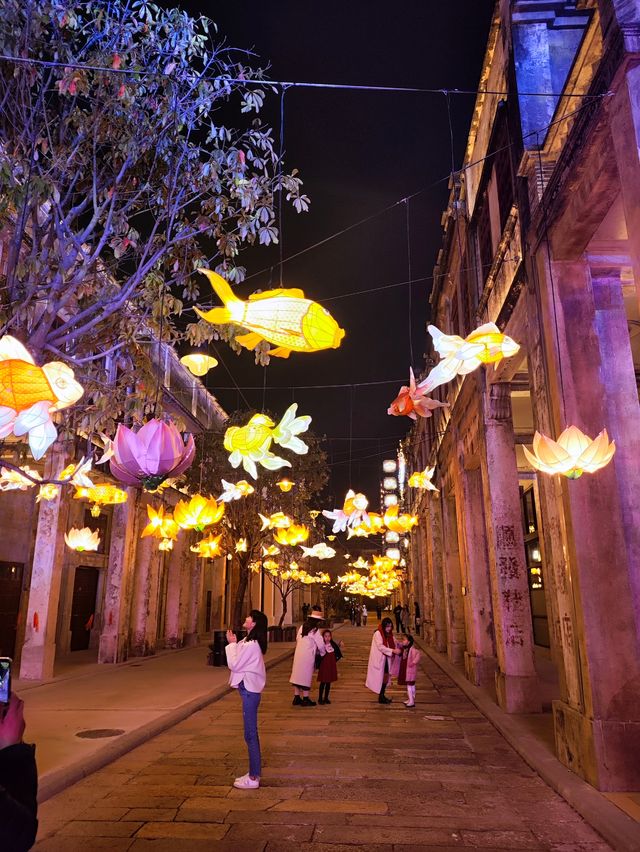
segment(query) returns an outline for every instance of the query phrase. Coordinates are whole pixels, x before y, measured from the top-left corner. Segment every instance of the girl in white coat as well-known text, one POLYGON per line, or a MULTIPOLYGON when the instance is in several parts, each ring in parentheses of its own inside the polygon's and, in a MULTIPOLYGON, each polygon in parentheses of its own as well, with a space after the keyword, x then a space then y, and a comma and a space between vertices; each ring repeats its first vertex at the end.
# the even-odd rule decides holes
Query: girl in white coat
POLYGON ((326 652, 325 644, 319 629, 323 619, 323 613, 318 610, 313 610, 298 631, 290 681, 293 685, 294 691, 293 706, 316 706, 316 702, 308 698, 314 673, 316 654, 323 656, 326 652))
POLYGON ((368 665, 366 683, 367 688, 378 694, 378 703, 383 704, 390 704, 392 700, 385 696, 385 691, 390 675, 393 658, 401 654, 402 650, 397 648, 393 635, 393 627, 391 619, 387 617, 383 620, 373 635, 368 665))
POLYGON ((255 789, 259 787, 261 770, 261 756, 257 722, 258 709, 266 680, 266 672, 264 658, 267 648, 267 618, 261 611, 252 610, 245 620, 243 627, 249 634, 239 643, 235 634, 229 630, 226 635, 228 644, 225 649, 228 666, 231 672, 229 686, 238 689, 242 701, 245 741, 247 745, 249 757, 249 772, 245 775, 235 779, 233 786, 240 789, 255 789))

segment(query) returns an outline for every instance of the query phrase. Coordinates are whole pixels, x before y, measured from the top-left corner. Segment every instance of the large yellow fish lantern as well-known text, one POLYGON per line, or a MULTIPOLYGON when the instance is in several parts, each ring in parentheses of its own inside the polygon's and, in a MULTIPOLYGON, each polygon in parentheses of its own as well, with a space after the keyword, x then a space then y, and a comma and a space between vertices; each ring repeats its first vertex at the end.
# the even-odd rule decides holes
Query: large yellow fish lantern
POLYGON ((311 422, 311 416, 297 416, 297 402, 289 406, 278 426, 266 414, 255 414, 244 427, 232 426, 227 429, 224 438, 224 447, 230 453, 229 462, 236 469, 241 463, 245 471, 257 480, 257 463, 269 470, 275 470, 285 467, 292 467, 290 462, 273 454, 270 449, 273 442, 300 455, 308 453, 308 445, 296 436, 307 430, 311 422))
POLYGON ((276 346, 268 354, 287 359, 292 351, 310 352, 339 347, 345 334, 328 311, 317 303, 305 298, 304 292, 299 289, 276 289, 254 294, 245 302, 236 296, 226 280, 212 270, 200 269, 207 276, 215 292, 224 303, 224 307, 217 307, 205 312, 195 308, 200 317, 213 324, 229 324, 247 329, 249 333, 236 337, 237 342, 251 351, 263 340, 276 346))
POLYGON ((13 433, 17 437, 28 435, 29 446, 34 459, 40 459, 57 438, 57 431, 51 417, 52 413, 71 406, 80 399, 85 391, 75 379, 73 369, 61 362, 51 362, 40 367, 36 365, 29 351, 16 338, 6 335, 0 339, 0 440, 13 433))

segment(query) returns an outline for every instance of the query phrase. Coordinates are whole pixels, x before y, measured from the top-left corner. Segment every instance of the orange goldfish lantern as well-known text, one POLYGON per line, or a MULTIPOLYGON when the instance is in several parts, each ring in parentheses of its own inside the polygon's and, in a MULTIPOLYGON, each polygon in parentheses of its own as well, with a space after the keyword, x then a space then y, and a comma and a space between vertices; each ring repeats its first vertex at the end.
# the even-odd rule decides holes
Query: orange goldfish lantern
POLYGON ((85 393, 80 384, 75 380, 73 370, 63 362, 51 362, 40 367, 36 365, 29 351, 16 338, 6 335, 0 339, 0 440, 12 433, 18 437, 28 435, 29 446, 34 459, 40 459, 58 436, 51 415, 55 412, 73 405, 85 393))
POLYGON ((427 396, 428 390, 416 385, 415 377, 412 369, 410 367, 410 379, 409 386, 402 386, 398 395, 388 408, 388 414, 394 416, 407 416, 414 420, 419 416, 425 418, 431 417, 433 410, 443 407, 447 407, 449 403, 442 403, 427 396))
POLYGON ((386 511, 384 517, 385 524, 388 530, 399 533, 408 533, 418 522, 418 517, 414 515, 406 514, 399 515, 398 505, 392 505, 386 511))

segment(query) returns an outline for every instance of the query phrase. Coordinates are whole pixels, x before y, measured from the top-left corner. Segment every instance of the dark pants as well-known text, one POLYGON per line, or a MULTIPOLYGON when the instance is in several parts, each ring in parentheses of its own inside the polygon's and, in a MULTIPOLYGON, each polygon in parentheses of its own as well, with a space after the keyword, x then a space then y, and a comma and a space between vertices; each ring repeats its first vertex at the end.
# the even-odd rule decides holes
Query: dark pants
POLYGON ((258 732, 257 721, 258 710, 261 698, 261 693, 249 692, 242 681, 238 688, 242 701, 244 728, 244 737, 248 748, 249 760, 249 774, 253 777, 260 777, 261 773, 261 756, 258 732))

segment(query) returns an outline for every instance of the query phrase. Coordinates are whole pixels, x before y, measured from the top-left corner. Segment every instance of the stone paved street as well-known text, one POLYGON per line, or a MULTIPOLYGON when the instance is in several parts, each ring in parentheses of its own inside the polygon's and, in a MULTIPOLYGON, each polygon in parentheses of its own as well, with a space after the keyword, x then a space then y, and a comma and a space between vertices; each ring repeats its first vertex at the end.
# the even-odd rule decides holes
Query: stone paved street
POLYGON ((42 805, 40 841, 35 848, 41 852, 71 852, 75 850, 122 852, 199 852, 203 850, 265 850, 275 852, 304 849, 332 852, 361 849, 376 852, 408 852, 427 849, 552 850, 559 852, 598 852, 609 848, 582 819, 532 771, 436 665, 424 657, 418 684, 416 710, 404 708, 405 689, 391 689, 392 706, 379 706, 363 685, 372 626, 363 629, 344 628, 336 635, 345 641, 345 656, 339 665, 340 681, 332 688, 332 706, 309 708, 292 707, 289 684, 290 660, 271 669, 261 708, 261 736, 264 759, 263 785, 257 792, 232 789, 233 778, 247 770, 238 696, 229 695, 42 805))

